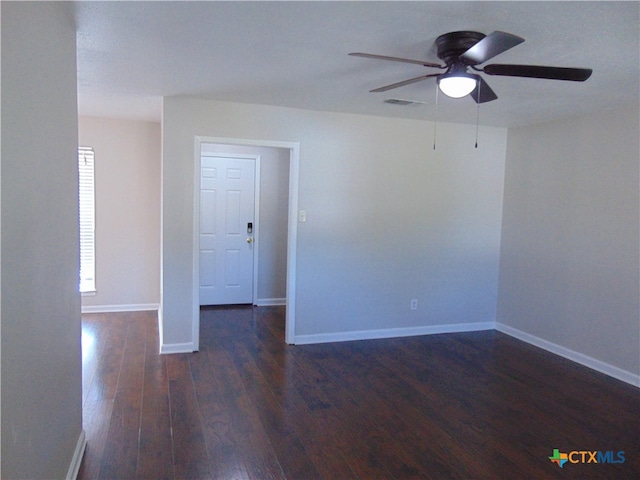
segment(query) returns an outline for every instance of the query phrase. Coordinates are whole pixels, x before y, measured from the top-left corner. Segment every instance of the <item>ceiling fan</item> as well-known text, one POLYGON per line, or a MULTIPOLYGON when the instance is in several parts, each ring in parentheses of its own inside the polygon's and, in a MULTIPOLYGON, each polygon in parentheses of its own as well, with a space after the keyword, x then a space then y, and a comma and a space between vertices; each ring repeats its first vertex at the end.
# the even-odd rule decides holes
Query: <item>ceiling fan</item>
POLYGON ((447 70, 443 73, 427 74, 371 90, 371 92, 382 92, 435 77, 441 91, 450 97, 460 98, 470 94, 477 104, 497 100, 497 96, 487 83, 479 74, 467 71, 484 73, 488 75, 550 79, 584 82, 593 74, 591 69, 509 64, 490 64, 480 68, 479 65, 523 42, 524 38, 501 31, 495 31, 488 35, 472 31, 457 31, 441 35, 436 40, 437 56, 443 61, 444 65, 418 60, 356 52, 348 55, 368 58, 416 64, 431 68, 447 70))

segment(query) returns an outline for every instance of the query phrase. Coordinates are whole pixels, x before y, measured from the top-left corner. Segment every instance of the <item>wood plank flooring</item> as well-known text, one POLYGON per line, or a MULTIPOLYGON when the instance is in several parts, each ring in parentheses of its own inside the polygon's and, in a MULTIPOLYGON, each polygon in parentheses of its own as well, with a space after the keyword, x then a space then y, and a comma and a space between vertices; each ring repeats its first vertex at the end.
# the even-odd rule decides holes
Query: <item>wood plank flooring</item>
POLYGON ((193 354, 158 355, 157 315, 147 312, 123 314, 93 314, 83 316, 83 385, 84 423, 88 444, 79 475, 80 479, 585 479, 640 478, 640 393, 638 389, 494 331, 290 347, 284 344, 284 309, 280 307, 204 308, 201 313, 201 351, 193 354), (563 453, 591 451, 624 452, 625 463, 565 463, 562 468, 548 459, 556 448, 563 453))

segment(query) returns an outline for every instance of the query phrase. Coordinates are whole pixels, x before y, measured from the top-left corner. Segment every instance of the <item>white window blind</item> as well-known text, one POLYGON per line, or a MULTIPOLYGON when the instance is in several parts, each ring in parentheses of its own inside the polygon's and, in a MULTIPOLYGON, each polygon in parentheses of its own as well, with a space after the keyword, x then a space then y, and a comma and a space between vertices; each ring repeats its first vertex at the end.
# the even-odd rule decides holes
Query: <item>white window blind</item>
POLYGON ((94 167, 94 152, 92 148, 84 147, 80 147, 78 153, 79 185, 80 259, 80 276, 79 289, 81 293, 95 292, 95 190, 94 167))

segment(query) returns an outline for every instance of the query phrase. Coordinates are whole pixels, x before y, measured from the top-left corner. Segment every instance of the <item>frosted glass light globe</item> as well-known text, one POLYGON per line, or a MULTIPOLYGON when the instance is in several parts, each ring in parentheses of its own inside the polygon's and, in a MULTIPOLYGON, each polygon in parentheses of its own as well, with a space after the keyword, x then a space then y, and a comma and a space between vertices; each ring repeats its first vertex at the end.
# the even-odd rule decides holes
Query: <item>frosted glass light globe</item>
POLYGON ((438 83, 440 90, 446 95, 453 98, 461 98, 471 93, 476 87, 476 80, 469 76, 448 76, 444 75, 438 79, 438 83))

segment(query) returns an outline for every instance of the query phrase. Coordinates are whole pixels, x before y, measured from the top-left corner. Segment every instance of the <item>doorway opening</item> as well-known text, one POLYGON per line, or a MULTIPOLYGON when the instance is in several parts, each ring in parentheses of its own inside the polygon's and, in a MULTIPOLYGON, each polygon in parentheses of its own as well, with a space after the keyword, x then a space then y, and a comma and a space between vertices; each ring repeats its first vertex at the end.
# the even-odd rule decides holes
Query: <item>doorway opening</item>
POLYGON ((255 191, 263 199, 255 202, 256 208, 254 221, 242 218, 238 223, 242 230, 242 240, 247 242, 243 249, 254 248, 254 274, 252 286, 253 294, 251 303, 255 305, 286 305, 285 342, 291 344, 295 341, 295 280, 298 192, 299 143, 288 142, 236 139, 196 136, 194 150, 195 175, 193 233, 193 337, 196 351, 199 347, 201 291, 201 274, 208 274, 201 271, 201 223, 202 193, 201 188, 203 158, 208 161, 207 157, 256 158, 256 181, 261 183, 255 191))

